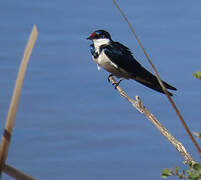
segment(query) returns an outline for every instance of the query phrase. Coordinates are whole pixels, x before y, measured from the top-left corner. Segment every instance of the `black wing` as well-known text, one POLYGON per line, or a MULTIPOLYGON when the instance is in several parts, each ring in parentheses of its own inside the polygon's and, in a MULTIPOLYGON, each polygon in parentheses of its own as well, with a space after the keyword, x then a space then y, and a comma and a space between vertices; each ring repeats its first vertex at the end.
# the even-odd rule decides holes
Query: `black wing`
MULTIPOLYGON (((117 42, 112 42, 111 44, 104 47, 104 51, 105 53, 110 59, 113 62, 119 67, 130 73, 131 73, 133 79, 134 79, 140 83, 148 87, 156 90, 163 93, 163 91, 156 77, 151 73, 143 67, 142 67, 140 63, 136 61, 132 55, 131 51, 125 46, 117 42)), ((176 90, 176 88, 163 81, 164 84, 166 88, 174 90, 176 90)))
POLYGON ((139 64, 135 59, 134 59, 130 50, 125 46, 117 42, 112 42, 112 43, 106 46, 105 45, 103 49, 105 53, 108 57, 109 57, 111 61, 117 65, 119 67, 123 69, 132 74, 137 72, 139 68, 141 68, 140 62, 139 64))

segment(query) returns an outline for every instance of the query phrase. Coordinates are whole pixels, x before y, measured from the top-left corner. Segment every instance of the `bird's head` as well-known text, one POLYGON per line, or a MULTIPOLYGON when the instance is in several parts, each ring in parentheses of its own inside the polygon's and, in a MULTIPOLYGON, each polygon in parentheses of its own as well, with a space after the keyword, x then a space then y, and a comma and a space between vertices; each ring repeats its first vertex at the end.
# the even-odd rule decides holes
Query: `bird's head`
POLYGON ((111 41, 111 37, 109 33, 107 31, 103 30, 97 30, 92 33, 90 35, 87 39, 88 40, 92 40, 92 41, 100 39, 107 39, 111 41))

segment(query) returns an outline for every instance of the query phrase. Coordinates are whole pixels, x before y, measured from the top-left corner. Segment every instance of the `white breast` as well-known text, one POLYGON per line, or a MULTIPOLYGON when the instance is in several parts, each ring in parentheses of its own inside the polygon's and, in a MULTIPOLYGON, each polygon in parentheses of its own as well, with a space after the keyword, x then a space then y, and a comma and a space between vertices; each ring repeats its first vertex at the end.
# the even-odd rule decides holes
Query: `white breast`
POLYGON ((106 67, 110 68, 110 67, 107 66, 113 66, 111 68, 115 68, 118 69, 118 66, 110 60, 104 52, 104 50, 103 50, 100 55, 99 55, 97 59, 97 63, 104 68, 108 68, 106 67))
POLYGON ((98 66, 102 67, 103 68, 107 71, 120 78, 123 78, 121 77, 128 79, 130 78, 130 74, 125 71, 121 68, 120 68, 108 58, 104 51, 104 48, 100 53, 100 46, 104 45, 108 45, 110 42, 110 40, 108 39, 97 39, 93 40, 94 45, 95 49, 95 50, 98 54, 98 57, 96 58, 93 57, 94 62, 98 64, 98 66))
POLYGON ((93 58, 96 63, 100 66, 107 70, 106 67, 108 68, 108 66, 113 66, 112 69, 113 67, 118 68, 118 66, 114 63, 105 55, 104 50, 102 50, 101 54, 100 51, 100 47, 103 45, 108 45, 110 42, 110 40, 106 38, 102 38, 100 39, 94 39, 93 41, 95 49, 95 51, 99 54, 98 58, 95 59, 93 58))
POLYGON ((99 56, 97 57, 99 58, 94 59, 96 58, 93 58, 94 62, 98 64, 98 66, 103 68, 107 71, 117 76, 118 77, 123 77, 120 68, 118 68, 118 66, 109 59, 104 52, 104 49, 99 56))

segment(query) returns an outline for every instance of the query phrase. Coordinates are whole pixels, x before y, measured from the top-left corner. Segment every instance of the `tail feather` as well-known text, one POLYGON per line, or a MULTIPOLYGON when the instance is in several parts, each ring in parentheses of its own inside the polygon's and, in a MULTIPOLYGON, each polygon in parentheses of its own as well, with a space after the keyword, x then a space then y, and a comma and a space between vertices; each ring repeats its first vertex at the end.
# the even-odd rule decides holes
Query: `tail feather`
MULTIPOLYGON (((156 77, 151 73, 144 68, 143 67, 139 70, 141 71, 137 73, 133 76, 133 79, 142 84, 146 86, 159 92, 164 94, 164 93, 156 77)), ((173 90, 177 90, 176 88, 163 81, 162 81, 164 85, 167 89, 173 90)), ((172 95, 172 93, 168 92, 171 97, 172 95)))

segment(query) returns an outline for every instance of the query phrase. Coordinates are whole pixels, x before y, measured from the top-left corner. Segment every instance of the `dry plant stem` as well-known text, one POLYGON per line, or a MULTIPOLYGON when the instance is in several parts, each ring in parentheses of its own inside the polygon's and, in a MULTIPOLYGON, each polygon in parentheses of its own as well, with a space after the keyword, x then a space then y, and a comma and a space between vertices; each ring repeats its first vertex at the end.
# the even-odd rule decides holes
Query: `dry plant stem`
POLYGON ((34 178, 28 175, 27 175, 24 173, 9 165, 5 165, 3 170, 4 172, 5 173, 10 176, 14 178, 14 179, 21 180, 35 180, 34 178))
MULTIPOLYGON (((144 114, 147 119, 150 120, 153 125, 160 131, 162 135, 164 135, 173 146, 177 149, 180 154, 184 156, 185 161, 188 163, 193 163, 195 162, 191 156, 186 150, 182 144, 181 142, 177 141, 175 137, 169 132, 168 131, 156 118, 152 113, 150 113, 148 109, 146 109, 144 105, 138 96, 136 96, 136 101, 131 98, 118 86, 117 85, 117 89, 121 96, 122 96, 128 100, 140 113, 144 114)), ((115 84, 116 83, 117 83, 115 79, 112 77, 109 78, 109 79, 111 83, 115 84)))
POLYGON ((193 136, 184 120, 180 112, 176 106, 174 102, 168 93, 166 88, 163 83, 156 69, 147 53, 138 37, 136 32, 135 31, 133 27, 128 20, 126 16, 119 6, 115 0, 113 0, 114 3, 127 23, 129 27, 133 33, 137 41, 144 53, 148 61, 152 67, 156 76, 158 81, 167 97, 175 111, 184 127, 187 133, 195 146, 196 149, 201 156, 201 150, 199 146, 193 136))
POLYGON ((1 174, 5 164, 11 140, 12 132, 14 125, 16 114, 20 96, 21 90, 27 67, 28 62, 37 37, 37 33, 38 34, 36 26, 34 26, 28 42, 26 47, 22 61, 20 67, 17 78, 15 87, 10 105, 8 113, 5 127, 3 137, 2 135, 2 139, 0 149, 0 177, 1 179, 1 174))

